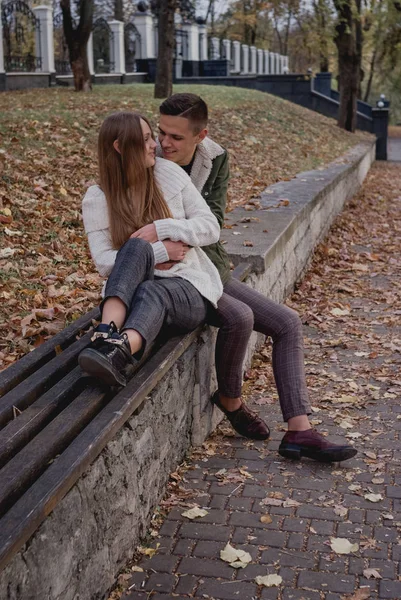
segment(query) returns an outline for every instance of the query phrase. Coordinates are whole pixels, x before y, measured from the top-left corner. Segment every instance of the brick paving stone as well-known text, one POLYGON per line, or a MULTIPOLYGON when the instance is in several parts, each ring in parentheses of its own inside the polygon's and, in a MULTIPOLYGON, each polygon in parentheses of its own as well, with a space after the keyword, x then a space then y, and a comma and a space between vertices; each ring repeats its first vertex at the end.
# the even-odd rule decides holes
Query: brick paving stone
POLYGON ((303 548, 305 541, 305 540, 304 536, 300 533, 291 533, 288 538, 286 547, 290 549, 298 549, 298 550, 303 548))
POLYGON ((392 550, 392 556, 393 560, 400 561, 401 561, 401 543, 400 543, 396 545, 394 543, 392 550))
POLYGON ((194 539, 203 539, 215 541, 227 542, 230 537, 230 528, 223 526, 216 526, 208 524, 196 523, 183 523, 180 529, 180 536, 185 538, 194 539))
POLYGON ((210 577, 219 577, 227 579, 232 579, 234 569, 220 559, 216 560, 212 560, 204 558, 200 560, 196 557, 189 557, 182 559, 177 570, 178 574, 186 574, 210 577))
POLYGON ((233 497, 229 499, 227 504, 227 508, 232 510, 245 511, 250 512, 254 501, 253 500, 252 498, 234 497, 233 497))
POLYGON ((174 590, 174 594, 181 594, 192 595, 198 583, 199 578, 195 576, 191 575, 184 574, 179 577, 178 582, 174 590))
POLYGON ((205 503, 205 506, 209 506, 210 508, 223 509, 226 507, 227 501, 227 497, 223 495, 213 495, 208 503, 205 503))
POLYGON ((347 593, 354 591, 356 581, 354 576, 338 574, 322 573, 310 571, 301 571, 298 580, 298 587, 303 588, 309 588, 313 590, 334 591, 334 592, 347 593))
POLYGON ((320 592, 307 591, 290 589, 285 589, 283 595, 283 600, 320 600, 320 592))
POLYGON ((315 530, 316 534, 321 535, 329 535, 329 536, 333 535, 336 525, 334 522, 330 521, 316 520, 312 520, 311 525, 310 525, 313 530, 315 530))
POLYGON ((284 520, 282 528, 284 531, 299 532, 305 532, 308 528, 308 524, 307 520, 303 519, 299 519, 287 517, 284 520))
POLYGON ((178 539, 178 540, 173 550, 173 554, 179 556, 181 556, 190 555, 196 543, 192 540, 184 539, 178 539))
POLYGON ((331 560, 328 560, 322 557, 319 562, 319 571, 326 571, 338 573, 346 572, 347 564, 347 558, 336 557, 331 560))
POLYGON ((171 573, 175 568, 179 560, 180 559, 176 556, 158 554, 155 554, 152 558, 143 560, 140 562, 140 566, 145 570, 154 569, 152 570, 156 571, 163 573, 171 573))
POLYGON ((262 591, 260 598, 263 600, 277 600, 279 593, 278 589, 272 588, 264 588, 262 591))
POLYGON ((237 598, 240 600, 254 600, 256 594, 257 588, 256 584, 245 582, 228 582, 221 580, 221 581, 209 578, 203 578, 203 581, 196 592, 196 597, 210 597, 219 600, 233 600, 237 598))
POLYGON ((176 581, 176 576, 171 574, 163 573, 151 573, 151 574, 145 585, 145 590, 149 592, 154 590, 165 593, 171 593, 175 585, 176 581))
POLYGON ((312 569, 316 566, 316 559, 315 555, 311 553, 294 551, 286 553, 278 551, 274 549, 270 549, 262 552, 260 560, 260 564, 268 564, 272 565, 277 563, 281 566, 298 568, 312 569))
POLYGON ((275 516, 271 517, 272 519, 272 523, 264 523, 260 521, 261 515, 259 514, 250 513, 243 511, 241 512, 234 512, 230 515, 229 524, 230 525, 250 528, 273 529, 278 528, 279 518, 275 516))

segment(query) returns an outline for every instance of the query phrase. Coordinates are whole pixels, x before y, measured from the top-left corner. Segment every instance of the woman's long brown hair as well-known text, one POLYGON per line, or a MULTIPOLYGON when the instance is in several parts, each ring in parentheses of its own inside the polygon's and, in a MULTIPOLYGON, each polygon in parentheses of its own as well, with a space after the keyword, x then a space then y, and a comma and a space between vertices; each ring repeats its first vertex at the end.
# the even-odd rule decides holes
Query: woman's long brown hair
POLYGON ((171 217, 171 213, 155 180, 153 168, 146 167, 145 160, 145 143, 140 121, 142 119, 147 123, 152 131, 149 121, 144 117, 136 113, 126 111, 113 113, 106 118, 100 129, 98 141, 98 152, 100 179, 100 185, 106 197, 109 212, 111 237, 114 248, 119 249, 127 240, 131 234, 143 226, 156 220, 171 217), (120 153, 115 149, 113 144, 117 140, 120 153))

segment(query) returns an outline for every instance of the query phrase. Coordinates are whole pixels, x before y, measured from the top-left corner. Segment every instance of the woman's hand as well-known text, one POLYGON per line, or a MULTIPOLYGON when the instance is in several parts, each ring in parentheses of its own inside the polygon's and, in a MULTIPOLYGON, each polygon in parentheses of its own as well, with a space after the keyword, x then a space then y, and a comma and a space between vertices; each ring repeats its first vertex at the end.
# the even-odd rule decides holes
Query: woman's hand
POLYGON ((142 227, 132 234, 131 234, 130 238, 139 238, 144 240, 150 243, 154 243, 158 241, 158 237, 155 225, 152 223, 142 227))
POLYGON ((176 263, 177 265, 177 261, 167 261, 169 262, 160 263, 156 265, 155 264, 155 269, 162 270, 168 270, 172 268, 176 263))
POLYGON ((184 259, 187 253, 190 248, 191 247, 183 242, 179 241, 175 242, 170 240, 166 240, 162 242, 165 245, 170 261, 180 261, 184 259))

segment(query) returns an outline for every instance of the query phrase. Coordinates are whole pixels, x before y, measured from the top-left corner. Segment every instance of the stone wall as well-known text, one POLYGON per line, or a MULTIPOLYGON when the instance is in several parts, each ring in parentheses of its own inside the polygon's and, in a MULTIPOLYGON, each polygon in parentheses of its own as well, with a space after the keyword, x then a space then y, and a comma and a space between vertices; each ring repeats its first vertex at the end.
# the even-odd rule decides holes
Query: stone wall
MULTIPOLYGON (((131 558, 140 538, 145 532, 154 509, 163 494, 169 473, 177 467, 191 444, 200 444, 215 426, 221 415, 213 413, 209 400, 210 390, 214 388, 213 355, 214 332, 206 327, 181 356, 148 398, 139 414, 133 415, 27 543, 0 575, 0 599, 5 600, 99 600, 105 598, 119 570, 131 558)), ((246 282, 279 302, 286 297, 307 266, 313 250, 345 203, 358 190, 374 159, 375 147, 373 142, 359 146, 326 169, 303 173, 291 181, 275 184, 260 197, 261 210, 249 211, 239 207, 227 215, 227 220, 242 235, 232 236, 233 229, 223 230, 223 237, 234 264, 250 262, 255 270, 246 282), (248 223, 241 223, 243 216, 261 219, 248 223), (254 247, 244 247, 245 239, 253 239, 254 247)), ((248 363, 254 350, 257 340, 255 335, 249 346, 248 363)))

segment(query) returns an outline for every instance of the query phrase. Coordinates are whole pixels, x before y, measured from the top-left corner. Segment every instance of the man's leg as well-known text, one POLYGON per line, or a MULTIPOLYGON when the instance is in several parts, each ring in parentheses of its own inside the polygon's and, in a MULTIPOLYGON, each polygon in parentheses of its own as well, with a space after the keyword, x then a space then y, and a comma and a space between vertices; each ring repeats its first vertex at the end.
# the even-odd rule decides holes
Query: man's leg
POLYGON ((219 328, 215 351, 215 363, 218 386, 218 390, 211 399, 226 415, 235 430, 246 437, 253 439, 267 439, 269 435, 269 430, 267 426, 257 414, 249 410, 241 401, 243 363, 250 336, 253 329, 253 314, 251 308, 245 304, 224 293, 218 303, 217 309, 212 309, 208 311, 207 323, 219 328))
POLYGON ((226 293, 246 304, 252 309, 254 316, 254 329, 272 338, 273 342, 273 370, 279 396, 280 404, 284 420, 288 423, 288 431, 282 441, 279 452, 284 456, 295 458, 306 456, 325 462, 345 460, 355 455, 357 451, 350 445, 336 445, 327 441, 317 432, 312 429, 307 415, 311 413, 305 375, 302 325, 299 317, 296 312, 283 305, 275 303, 250 287, 232 278, 223 288, 226 293))

